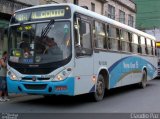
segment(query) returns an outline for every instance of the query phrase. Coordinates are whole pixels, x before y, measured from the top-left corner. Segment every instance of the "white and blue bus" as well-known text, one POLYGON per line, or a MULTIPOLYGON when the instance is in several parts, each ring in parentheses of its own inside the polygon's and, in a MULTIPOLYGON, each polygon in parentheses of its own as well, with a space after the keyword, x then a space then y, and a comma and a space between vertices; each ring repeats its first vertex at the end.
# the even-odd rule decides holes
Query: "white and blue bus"
POLYGON ((102 100, 104 96, 105 90, 132 84, 140 84, 140 86, 144 88, 147 82, 155 77, 157 73, 157 59, 155 51, 156 49, 154 37, 138 30, 121 23, 78 6, 71 4, 51 4, 47 5, 43 5, 31 7, 19 10, 12 16, 9 27, 9 46, 8 67, 7 80, 9 93, 21 93, 43 95, 67 95, 72 96, 90 93, 96 101, 102 100))

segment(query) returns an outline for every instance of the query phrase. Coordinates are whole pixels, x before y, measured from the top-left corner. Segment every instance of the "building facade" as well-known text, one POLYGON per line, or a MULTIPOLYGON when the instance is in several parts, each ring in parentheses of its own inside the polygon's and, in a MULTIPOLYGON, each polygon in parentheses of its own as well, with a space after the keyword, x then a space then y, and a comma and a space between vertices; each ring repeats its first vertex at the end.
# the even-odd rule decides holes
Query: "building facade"
POLYGON ((136 4, 131 0, 42 0, 41 3, 41 4, 60 3, 72 3, 76 4, 80 6, 87 6, 89 10, 93 11, 108 17, 130 26, 135 27, 136 11, 136 4))
POLYGON ((16 0, 17 2, 24 3, 30 5, 39 5, 40 4, 40 0, 16 0))
POLYGON ((104 15, 109 17, 115 20, 128 25, 132 27, 135 27, 136 11, 136 4, 131 0, 107 0, 106 4, 104 6, 104 15))
POLYGON ((85 6, 90 10, 91 10, 100 14, 103 14, 103 6, 105 1, 106 3, 106 0, 43 0, 46 2, 42 2, 41 0, 42 5, 43 4, 47 3, 46 4, 58 3, 56 4, 61 3, 71 3, 81 6, 85 6))
POLYGON ((3 51, 6 50, 7 50, 7 27, 8 27, 11 16, 14 12, 15 11, 22 8, 28 7, 30 6, 39 4, 40 3, 36 1, 38 0, 0 0, 0 58, 1 56, 3 51))

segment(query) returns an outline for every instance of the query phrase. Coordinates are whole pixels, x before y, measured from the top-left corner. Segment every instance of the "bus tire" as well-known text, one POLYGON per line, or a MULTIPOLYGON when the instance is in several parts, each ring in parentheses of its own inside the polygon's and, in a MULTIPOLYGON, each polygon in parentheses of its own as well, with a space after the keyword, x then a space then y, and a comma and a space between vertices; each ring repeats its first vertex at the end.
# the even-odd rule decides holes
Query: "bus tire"
POLYGON ((145 70, 143 70, 142 79, 140 83, 140 88, 144 88, 143 89, 147 86, 147 74, 145 70))
POLYGON ((95 88, 96 88, 94 93, 92 94, 93 98, 93 100, 97 102, 103 100, 103 99, 105 92, 105 83, 103 75, 100 74, 98 77, 97 82, 95 86, 95 88))

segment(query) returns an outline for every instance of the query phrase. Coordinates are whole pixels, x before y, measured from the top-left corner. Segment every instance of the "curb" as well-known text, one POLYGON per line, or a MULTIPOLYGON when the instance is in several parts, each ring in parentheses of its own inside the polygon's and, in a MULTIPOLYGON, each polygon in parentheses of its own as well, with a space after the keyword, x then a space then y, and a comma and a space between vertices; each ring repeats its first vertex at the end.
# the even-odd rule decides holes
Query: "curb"
POLYGON ((25 96, 27 95, 25 94, 9 94, 8 97, 9 99, 14 98, 25 96))

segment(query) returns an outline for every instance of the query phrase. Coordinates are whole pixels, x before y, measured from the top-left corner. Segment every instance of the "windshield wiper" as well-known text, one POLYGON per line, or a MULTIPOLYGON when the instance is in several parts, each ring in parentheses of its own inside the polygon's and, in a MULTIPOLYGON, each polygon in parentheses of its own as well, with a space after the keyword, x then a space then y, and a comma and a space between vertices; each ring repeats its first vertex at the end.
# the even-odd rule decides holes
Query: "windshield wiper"
POLYGON ((44 31, 42 28, 41 37, 42 38, 43 38, 47 35, 50 30, 51 27, 50 26, 54 24, 55 20, 54 19, 50 20, 50 21, 44 29, 44 31))

